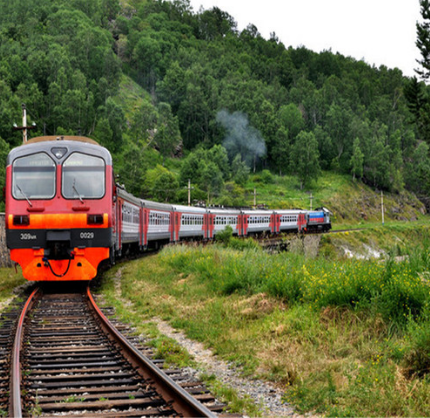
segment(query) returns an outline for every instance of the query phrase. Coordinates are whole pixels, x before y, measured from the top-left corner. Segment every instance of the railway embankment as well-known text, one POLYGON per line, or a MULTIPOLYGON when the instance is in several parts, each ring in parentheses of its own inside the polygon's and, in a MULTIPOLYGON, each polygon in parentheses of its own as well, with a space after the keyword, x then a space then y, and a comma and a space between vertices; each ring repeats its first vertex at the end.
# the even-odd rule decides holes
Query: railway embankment
MULTIPOLYGON (((430 412, 428 402, 429 380, 426 376, 430 359, 426 348, 429 341, 429 284, 423 278, 430 269, 430 231, 425 224, 410 223, 321 235, 316 255, 305 254, 299 244, 296 250, 271 255, 251 245, 240 250, 222 246, 168 247, 157 255, 125 264, 109 271, 100 288, 109 304, 115 304, 118 312, 137 327, 138 332, 152 334, 159 354, 175 362, 192 365, 205 374, 210 369, 186 352, 186 345, 160 335, 158 327, 161 320, 211 351, 215 359, 224 361, 231 371, 252 380, 257 378, 274 384, 282 393, 282 398, 297 414, 312 413, 316 414, 362 416, 367 415, 428 416, 430 412), (341 246, 347 246, 356 254, 367 247, 384 250, 384 256, 377 259, 366 257, 348 258, 341 246), (114 278, 117 268, 121 268, 120 282, 114 278)), ((247 411, 246 402, 232 395, 234 383, 224 383, 212 375, 211 383, 236 404, 237 411, 247 411)))

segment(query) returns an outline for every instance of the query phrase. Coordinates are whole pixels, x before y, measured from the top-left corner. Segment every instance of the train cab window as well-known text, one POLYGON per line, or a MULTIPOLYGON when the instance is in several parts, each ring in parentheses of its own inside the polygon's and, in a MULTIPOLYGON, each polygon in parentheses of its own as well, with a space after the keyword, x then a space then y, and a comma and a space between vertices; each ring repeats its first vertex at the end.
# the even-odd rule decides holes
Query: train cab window
POLYGON ((14 198, 20 200, 41 199, 52 199, 55 194, 56 170, 56 166, 53 160, 45 153, 38 153, 23 157, 18 158, 13 162, 12 173, 12 193, 14 198))
POLYGON ((102 198, 105 193, 105 163, 103 159, 98 157, 88 155, 76 152, 70 155, 63 164, 62 177, 62 192, 64 197, 70 199, 95 199, 102 198))

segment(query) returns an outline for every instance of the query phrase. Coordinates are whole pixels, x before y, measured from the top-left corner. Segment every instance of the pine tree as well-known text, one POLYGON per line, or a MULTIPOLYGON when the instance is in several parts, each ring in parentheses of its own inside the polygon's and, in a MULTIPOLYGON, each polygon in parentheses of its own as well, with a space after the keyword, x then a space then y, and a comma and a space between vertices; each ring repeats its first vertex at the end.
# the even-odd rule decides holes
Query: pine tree
POLYGON ((353 149, 353 154, 350 161, 351 167, 351 171, 353 176, 353 180, 355 180, 356 176, 361 179, 363 175, 364 154, 361 150, 359 137, 354 140, 353 149))
POLYGON ((429 0, 420 0, 421 10, 421 14, 423 19, 422 23, 416 23, 417 31, 417 39, 416 44, 420 51, 421 52, 422 60, 416 60, 421 65, 422 69, 418 69, 414 70, 426 81, 430 76, 430 5, 429 0))

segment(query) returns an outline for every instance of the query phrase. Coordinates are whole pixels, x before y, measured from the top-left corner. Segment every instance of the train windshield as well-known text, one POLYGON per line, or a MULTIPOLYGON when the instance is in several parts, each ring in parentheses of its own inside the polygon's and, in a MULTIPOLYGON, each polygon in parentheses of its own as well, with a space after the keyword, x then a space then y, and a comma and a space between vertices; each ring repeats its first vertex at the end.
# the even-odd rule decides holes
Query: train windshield
POLYGON ((64 197, 70 199, 95 199, 102 198, 105 193, 105 161, 101 158, 76 152, 70 155, 63 164, 62 175, 62 192, 64 197))
POLYGON ((46 153, 37 153, 24 157, 18 158, 13 162, 12 173, 12 189, 13 197, 20 200, 41 199, 50 199, 54 197, 55 193, 55 189, 56 167, 54 162, 46 153))

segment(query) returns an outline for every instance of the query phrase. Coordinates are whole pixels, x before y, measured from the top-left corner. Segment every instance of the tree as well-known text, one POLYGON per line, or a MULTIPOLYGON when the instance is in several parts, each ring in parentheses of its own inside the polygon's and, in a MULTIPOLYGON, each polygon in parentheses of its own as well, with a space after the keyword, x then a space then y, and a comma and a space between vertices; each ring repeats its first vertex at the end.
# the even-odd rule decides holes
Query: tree
POLYGON ((172 201, 175 197, 178 189, 179 188, 179 184, 175 176, 170 172, 165 172, 158 176, 155 181, 152 188, 152 196, 159 201, 166 202, 172 201))
POLYGON ((298 135, 295 143, 292 148, 292 168, 299 178, 301 189, 303 189, 303 186, 308 185, 312 179, 317 180, 321 170, 318 159, 319 158, 318 143, 313 133, 302 131, 298 135))
POLYGON ((170 107, 167 103, 161 103, 158 105, 159 119, 158 117, 157 131, 154 137, 154 141, 158 148, 160 153, 163 157, 163 166, 167 157, 171 156, 181 141, 181 139, 177 117, 173 116, 170 107))
POLYGON ((353 180, 355 180, 356 176, 361 179, 363 175, 363 171, 364 155, 360 147, 360 142, 359 138, 354 139, 353 150, 353 154, 350 161, 351 165, 351 171, 353 176, 353 180))
POLYGON ((290 160, 290 156, 291 146, 289 138, 289 130, 283 126, 281 126, 276 133, 272 147, 272 158, 276 168, 279 170, 280 175, 283 173, 287 173, 289 169, 290 160))
POLYGON ((430 191, 430 169, 429 146, 426 142, 421 142, 416 148, 412 156, 411 161, 406 164, 406 173, 405 177, 407 186, 417 191, 418 193, 428 195, 430 191))
POLYGON ((427 80, 430 76, 430 5, 429 0, 420 0, 421 11, 421 15, 423 19, 422 23, 417 22, 416 26, 417 30, 417 38, 416 45, 420 51, 422 59, 417 61, 421 66, 423 68, 414 70, 424 79, 427 80))
MULTIPOLYGON (((342 166, 342 156, 349 151, 351 146, 350 133, 350 124, 352 117, 352 112, 347 104, 343 103, 342 105, 333 104, 327 113, 327 123, 326 130, 330 137, 337 151, 337 155, 336 158, 338 163, 342 166)), ((346 162, 347 164, 349 161, 349 157, 346 162)), ((348 168, 347 166, 342 168, 348 168)))
POLYGON ((293 141, 299 133, 303 130, 305 126, 305 122, 302 114, 298 107, 293 103, 288 103, 290 104, 281 106, 277 114, 277 117, 282 125, 288 131, 290 141, 293 141))
POLYGON ((240 154, 239 154, 233 159, 232 166, 232 179, 238 184, 243 186, 246 182, 248 179, 250 170, 246 163, 242 161, 240 154))

